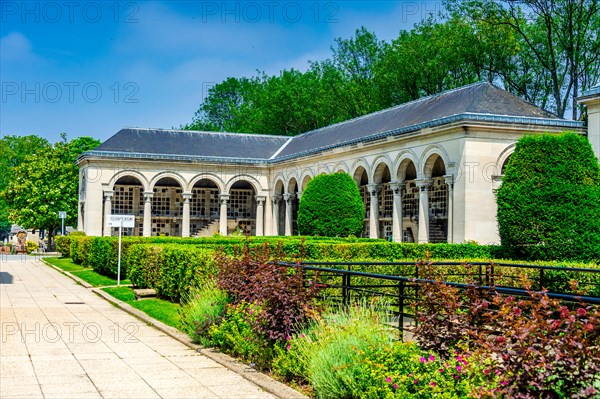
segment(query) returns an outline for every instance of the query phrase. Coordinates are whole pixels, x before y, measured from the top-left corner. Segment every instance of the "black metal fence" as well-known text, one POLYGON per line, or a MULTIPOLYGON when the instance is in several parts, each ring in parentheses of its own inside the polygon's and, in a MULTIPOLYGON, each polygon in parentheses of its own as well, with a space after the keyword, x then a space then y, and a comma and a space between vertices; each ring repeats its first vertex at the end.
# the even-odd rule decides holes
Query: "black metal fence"
POLYGON ((523 285, 525 276, 532 291, 547 290, 547 296, 568 303, 579 303, 600 305, 600 269, 544 266, 527 264, 476 262, 466 264, 458 262, 438 262, 430 264, 416 262, 306 262, 302 263, 279 263, 287 267, 299 267, 304 270, 307 281, 322 283, 324 296, 330 301, 338 301, 347 306, 356 299, 374 297, 386 298, 390 313, 394 315, 392 322, 403 333, 406 327, 417 323, 413 311, 420 300, 419 291, 420 283, 434 282, 430 274, 432 267, 444 283, 464 290, 476 284, 480 289, 493 290, 499 294, 526 297, 530 294, 523 285))

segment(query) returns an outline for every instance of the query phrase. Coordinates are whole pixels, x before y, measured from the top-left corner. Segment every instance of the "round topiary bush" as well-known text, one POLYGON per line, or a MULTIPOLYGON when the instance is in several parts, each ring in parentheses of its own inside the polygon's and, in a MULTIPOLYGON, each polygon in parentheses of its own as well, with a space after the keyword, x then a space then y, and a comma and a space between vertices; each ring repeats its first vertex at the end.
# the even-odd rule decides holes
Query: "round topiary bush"
POLYGON ((600 261, 600 168, 589 142, 584 136, 570 133, 560 135, 526 136, 520 139, 506 169, 502 184, 497 194, 499 231, 502 243, 510 257, 523 259, 600 261))
POLYGON ((343 172, 329 175, 319 175, 310 181, 303 193, 299 205, 297 221, 300 234, 307 235, 338 237, 345 237, 351 235, 360 236, 363 231, 364 206, 357 186, 351 177, 343 172))

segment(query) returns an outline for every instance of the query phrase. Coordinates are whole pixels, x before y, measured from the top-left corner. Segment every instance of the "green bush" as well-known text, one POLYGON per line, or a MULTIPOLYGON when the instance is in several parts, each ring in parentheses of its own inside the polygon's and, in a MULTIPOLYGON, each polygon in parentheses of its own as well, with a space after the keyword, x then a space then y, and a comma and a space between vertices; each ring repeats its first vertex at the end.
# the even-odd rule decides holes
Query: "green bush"
POLYGON ((364 207, 358 187, 350 176, 344 172, 328 175, 320 175, 311 180, 303 192, 299 205, 297 222, 299 231, 305 235, 340 237, 346 237, 351 235, 360 236, 364 228, 364 207))
POLYGON ((151 244, 135 244, 131 246, 126 259, 128 275, 127 276, 133 285, 139 288, 155 288, 160 285, 161 273, 160 254, 162 251, 162 246, 151 244))
POLYGON ((70 238, 70 252, 71 258, 74 263, 83 265, 84 266, 88 266, 90 249, 91 245, 91 239, 94 237, 82 236, 78 236, 70 238))
POLYGON ((584 136, 573 134, 558 135, 526 136, 520 139, 506 169, 505 175, 497 196, 499 232, 503 246, 507 249, 509 257, 516 259, 541 260, 576 260, 600 262, 600 167, 589 142, 584 136))
POLYGON ((242 302, 236 305, 227 305, 225 316, 219 324, 213 325, 209 328, 209 334, 213 343, 225 352, 237 357, 248 362, 253 363, 260 368, 266 368, 270 363, 273 356, 273 351, 271 343, 264 335, 260 334, 257 327, 262 309, 259 305, 242 302))
MULTIPOLYGON (((317 398, 324 399, 352 398, 359 397, 359 383, 369 376, 364 374, 365 369, 361 365, 362 360, 366 354, 378 347, 390 344, 394 339, 393 334, 381 322, 382 315, 366 306, 353 306, 346 310, 341 309, 333 313, 325 314, 303 333, 294 337, 289 351, 301 361, 305 379, 309 382, 315 391, 317 398)), ((278 370, 284 375, 288 370, 278 370)))
POLYGON ((68 235, 66 236, 59 236, 55 238, 56 248, 57 251, 60 252, 62 257, 70 258, 71 257, 70 252, 70 243, 71 239, 68 235))
POLYGON ((39 247, 39 246, 36 242, 27 240, 26 245, 28 254, 36 251, 39 247))
POLYGON ((174 301, 179 301, 183 293, 206 282, 217 275, 214 257, 214 249, 208 249, 198 246, 171 244, 164 244, 160 246, 141 244, 128 245, 127 258, 128 277, 135 286, 156 289, 158 295, 169 298, 174 301))
POLYGON ((212 325, 220 323, 224 315, 227 303, 229 302, 227 295, 223 290, 218 289, 214 280, 208 280, 205 284, 191 290, 183 295, 183 302, 185 303, 181 312, 181 322, 184 329, 193 341, 204 346, 215 346, 210 336, 209 331, 212 325))

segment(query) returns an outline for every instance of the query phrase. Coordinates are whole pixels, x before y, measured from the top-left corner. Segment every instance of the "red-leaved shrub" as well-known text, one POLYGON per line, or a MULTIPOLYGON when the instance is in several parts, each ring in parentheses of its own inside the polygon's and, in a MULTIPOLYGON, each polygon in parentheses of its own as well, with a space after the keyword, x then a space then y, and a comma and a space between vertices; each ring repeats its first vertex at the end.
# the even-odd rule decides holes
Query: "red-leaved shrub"
POLYGON ((517 298, 498 294, 494 289, 483 289, 472 281, 468 289, 461 290, 443 283, 440 276, 432 276, 430 282, 420 283, 421 299, 417 311, 419 325, 415 332, 415 338, 423 348, 435 350, 442 356, 449 357, 452 349, 457 346, 488 355, 495 360, 505 379, 497 392, 507 398, 598 398, 600 382, 600 311, 598 306, 572 304, 568 305, 556 299, 549 298, 546 292, 533 292, 529 283, 524 278, 523 283, 527 290, 527 295, 517 298))
POLYGON ((299 268, 293 268, 277 265, 285 259, 280 246, 273 250, 266 244, 260 247, 251 249, 247 242, 237 250, 231 257, 220 250, 216 258, 218 269, 218 284, 220 288, 226 291, 236 304, 243 301, 260 305, 263 310, 260 315, 258 326, 269 339, 282 341, 291 336, 298 328, 302 328, 309 319, 315 312, 313 301, 320 288, 319 284, 305 278, 305 272, 299 268))

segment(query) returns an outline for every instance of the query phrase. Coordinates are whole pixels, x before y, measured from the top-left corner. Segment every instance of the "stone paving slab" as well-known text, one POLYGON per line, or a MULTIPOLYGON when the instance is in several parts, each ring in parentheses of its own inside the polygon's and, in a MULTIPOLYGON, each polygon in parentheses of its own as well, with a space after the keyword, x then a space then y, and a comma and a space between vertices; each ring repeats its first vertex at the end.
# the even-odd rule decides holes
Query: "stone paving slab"
POLYGON ((65 276, 42 263, 39 258, 22 256, 4 257, 0 258, 0 397, 4 399, 23 398, 179 398, 268 399, 276 397, 227 368, 124 312, 65 276))

